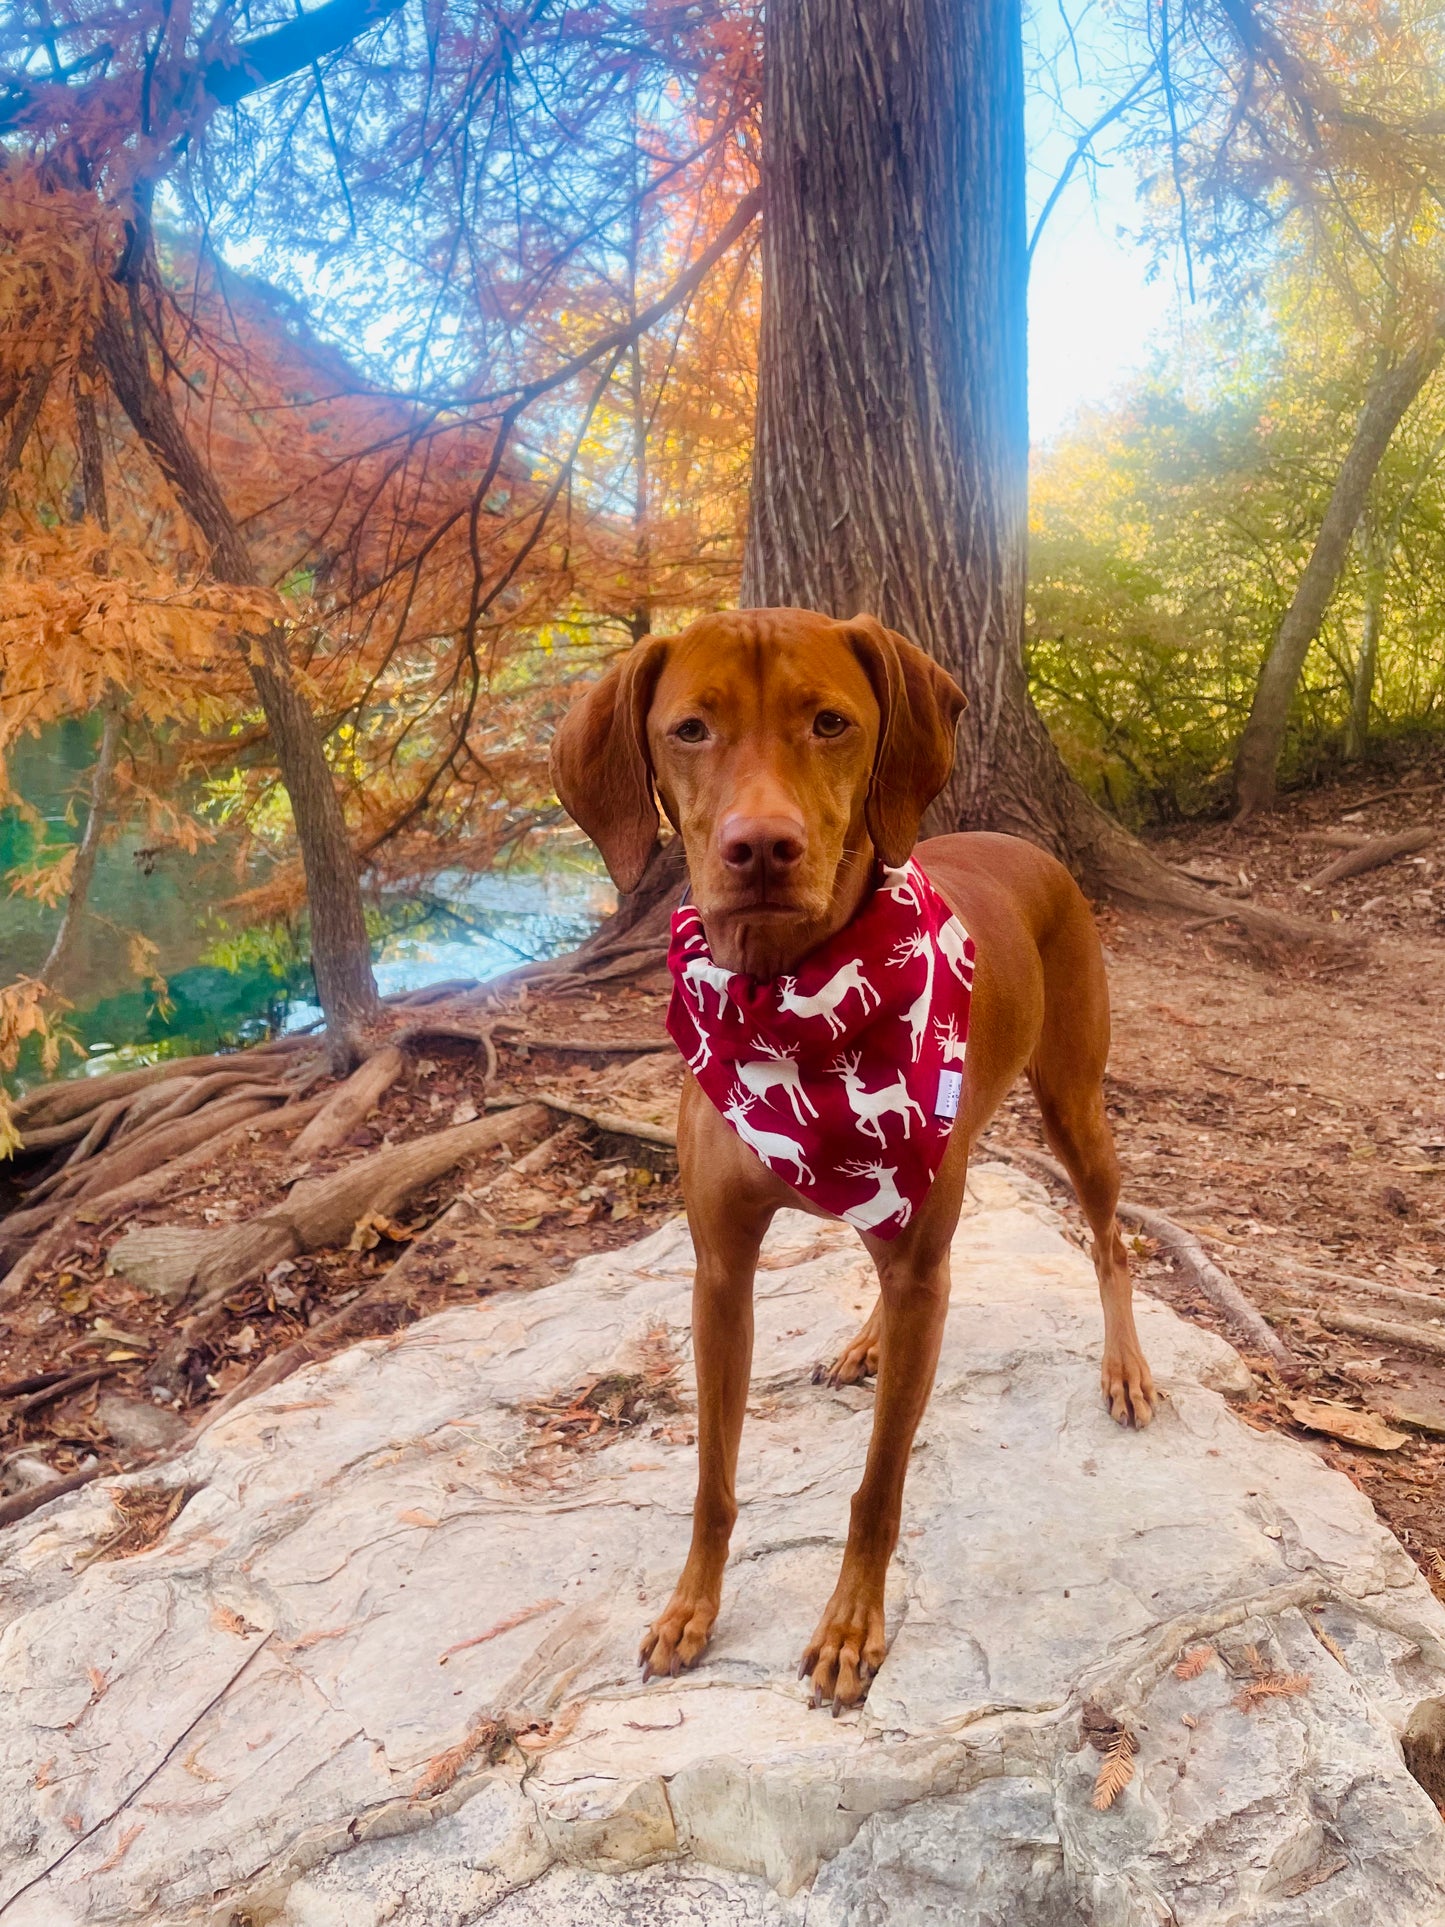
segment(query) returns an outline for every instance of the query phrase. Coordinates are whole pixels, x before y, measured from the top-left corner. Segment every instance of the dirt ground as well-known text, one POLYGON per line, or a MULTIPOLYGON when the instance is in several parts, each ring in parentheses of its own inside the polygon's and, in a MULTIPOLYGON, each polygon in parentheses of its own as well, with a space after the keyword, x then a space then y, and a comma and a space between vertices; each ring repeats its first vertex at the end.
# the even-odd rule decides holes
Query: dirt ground
MULTIPOLYGON (((1437 764, 1400 762, 1296 796, 1256 827, 1203 824, 1155 840, 1160 854, 1218 888, 1328 923, 1342 942, 1305 953, 1247 939, 1226 919, 1200 927, 1102 908, 1116 1018, 1109 1095, 1128 1196, 1185 1224, 1271 1322, 1300 1364, 1289 1384, 1257 1357, 1258 1396, 1241 1404, 1246 1422, 1291 1431, 1362 1487, 1445 1599, 1445 1077, 1445 751, 1437 764), (1380 835, 1422 824, 1441 829, 1435 846, 1337 885, 1309 883, 1339 853, 1322 832, 1380 835), (1374 1425, 1385 1450, 1332 1435, 1374 1425), (1341 1315, 1371 1321, 1372 1331, 1331 1327, 1341 1315)), ((61 1259, 33 1280, 0 1337, 0 1496, 96 1459, 108 1471, 145 1446, 145 1418, 176 1439, 220 1394, 375 1281, 463 1188, 474 1194, 498 1177, 465 1237, 417 1267, 400 1302, 381 1306, 361 1335, 499 1290, 542 1290, 584 1253, 633 1241, 681 1207, 669 1155, 578 1123, 544 1172, 518 1178, 497 1153, 415 1197, 398 1224, 370 1228, 357 1246, 298 1258, 230 1295, 223 1328, 185 1355, 182 1391, 163 1407, 150 1398, 147 1372, 188 1315, 106 1271, 109 1246, 134 1223, 219 1226, 275 1203, 296 1174, 285 1137, 273 1133, 179 1178, 172 1194, 102 1235, 79 1230, 61 1259), (16 1382, 90 1368, 103 1375, 67 1396, 27 1403, 16 1382)), ((461 1039, 418 1040, 405 1078, 323 1169, 475 1113, 490 1101, 543 1091, 598 1110, 665 1105, 679 1074, 674 1058, 609 1050, 608 1039, 661 1038, 666 982, 660 975, 616 989, 532 992, 506 1010, 532 1044, 499 1040, 499 1078, 488 1089, 481 1052, 461 1039), (596 1047, 559 1053, 541 1039, 596 1047)), ((1144 1239, 1136 1239, 1138 1283, 1191 1319, 1223 1330, 1213 1306, 1144 1239)), ((1030 1098, 1021 1088, 990 1127, 983 1153, 1040 1143, 1030 1098)))

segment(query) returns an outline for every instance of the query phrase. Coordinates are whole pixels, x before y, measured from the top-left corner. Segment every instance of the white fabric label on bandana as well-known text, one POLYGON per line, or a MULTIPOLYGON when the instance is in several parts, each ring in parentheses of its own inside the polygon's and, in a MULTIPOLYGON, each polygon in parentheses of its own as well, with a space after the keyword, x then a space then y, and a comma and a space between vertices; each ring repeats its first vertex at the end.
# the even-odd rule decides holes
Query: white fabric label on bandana
POLYGON ((938 1092, 934 1108, 936 1117, 952 1119, 956 1118, 960 1103, 962 1084, 962 1073, 954 1069, 942 1069, 939 1074, 938 1092))

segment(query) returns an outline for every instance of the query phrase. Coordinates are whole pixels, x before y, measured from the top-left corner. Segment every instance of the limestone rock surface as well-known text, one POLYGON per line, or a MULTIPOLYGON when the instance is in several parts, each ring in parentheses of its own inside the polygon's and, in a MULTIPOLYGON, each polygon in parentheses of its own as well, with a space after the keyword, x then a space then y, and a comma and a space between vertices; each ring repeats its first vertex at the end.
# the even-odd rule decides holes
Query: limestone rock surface
POLYGON ((1029 1180, 986 1166, 972 1175, 943 1358, 915 1453, 889 1600, 890 1653, 864 1708, 836 1720, 809 1710, 795 1665, 833 1581, 871 1421, 871 1393, 814 1386, 810 1373, 872 1302, 868 1263, 850 1232, 793 1213, 778 1219, 760 1269, 754 1377, 738 1483, 742 1508, 714 1645, 695 1674, 640 1686, 636 1640, 669 1591, 687 1544, 693 1481, 688 1232, 679 1221, 531 1296, 501 1295, 352 1350, 236 1408, 167 1466, 58 1500, 0 1540, 0 1927, 199 1923, 215 1927, 963 1927, 1438 1927, 1445 1918, 1445 1826, 1403 1759, 1400 1735, 1445 1699, 1445 1612, 1358 1491, 1305 1446, 1248 1427, 1220 1395, 1250 1381, 1229 1347, 1143 1298, 1140 1329, 1167 1402, 1146 1434, 1115 1428, 1098 1398, 1100 1319, 1091 1267, 1029 1180), (129 1558, 96 1557, 152 1487, 188 1495, 156 1543, 129 1558), (1133 1780, 1106 1812, 1092 1806, 1102 1715, 1125 1725, 1138 1743, 1133 1780), (1174 1671, 1181 1653, 1208 1642, 1218 1655, 1188 1679, 1174 1671), (1262 1673, 1294 1681, 1288 1692, 1248 1693, 1262 1673))

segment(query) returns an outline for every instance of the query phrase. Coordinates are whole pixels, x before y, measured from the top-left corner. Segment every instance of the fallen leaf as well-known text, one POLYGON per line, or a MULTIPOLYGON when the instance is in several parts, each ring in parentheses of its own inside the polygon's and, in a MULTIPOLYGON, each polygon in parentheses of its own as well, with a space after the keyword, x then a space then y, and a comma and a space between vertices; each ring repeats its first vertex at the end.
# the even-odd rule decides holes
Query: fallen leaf
POLYGON ((354 1251, 372 1250, 383 1238, 397 1243, 408 1241, 417 1234, 405 1229, 384 1214, 376 1212, 366 1212, 358 1221, 354 1228, 349 1241, 349 1248, 354 1251))
POLYGON ((438 1665, 444 1665, 455 1654, 487 1642, 535 1617, 559 1607, 561 1603, 560 1599, 550 1598, 524 1608, 498 1622, 480 1634, 449 1647, 439 1656, 438 1665))
POLYGON ((1275 1673, 1267 1673, 1250 1682, 1235 1697, 1233 1703, 1239 1711, 1249 1713, 1266 1699, 1301 1695, 1308 1691, 1311 1684, 1310 1676, 1301 1674, 1290 1675, 1275 1673))
POLYGON ((1408 1434, 1390 1429, 1378 1416, 1331 1401, 1318 1401, 1303 1399, 1288 1399, 1283 1402, 1294 1420, 1304 1428, 1375 1450, 1394 1451, 1408 1442, 1408 1434))
POLYGON ((213 1609, 210 1616, 212 1625, 218 1629, 244 1638, 253 1629, 240 1613, 222 1604, 217 1604, 213 1609))
POLYGON ((429 1798, 445 1791, 455 1782, 463 1767, 478 1753, 485 1751, 489 1756, 499 1742, 509 1737, 506 1728, 496 1720, 483 1718, 461 1741, 431 1759, 425 1771, 412 1790, 412 1798, 429 1798))
POLYGON ((437 1518, 419 1509, 412 1508, 399 1512, 397 1516, 400 1522, 423 1528, 436 1528, 440 1522, 437 1518))
POLYGON ((125 1856, 133 1842, 145 1830, 145 1823, 138 1823, 123 1831, 115 1848, 107 1859, 98 1864, 97 1872, 103 1872, 113 1870, 125 1856))
POLYGON ((148 1337, 131 1333, 120 1328, 103 1315, 93 1320, 92 1329, 98 1336, 115 1344, 140 1348, 144 1351, 149 1350, 151 1341, 148 1337))
POLYGON ((218 1782, 221 1777, 199 1763, 196 1756, 204 1742, 200 1742, 181 1762, 182 1768, 192 1776, 204 1782, 211 1783, 218 1782))
POLYGON ((1214 1647, 1206 1643, 1190 1649, 1184 1653, 1174 1669, 1176 1676, 1182 1680, 1193 1679, 1206 1670, 1217 1657, 1214 1647))
POLYGON ((1107 1811, 1132 1779, 1135 1771, 1134 1760, 1138 1744, 1125 1726, 1121 1725, 1110 1742, 1097 1774, 1091 1803, 1097 1811, 1107 1811))
POLYGON ((1326 1882, 1349 1865, 1348 1858, 1339 1857, 1324 1861, 1287 1881, 1281 1890, 1284 1897, 1295 1898, 1326 1882))
POLYGON ((1317 1639, 1345 1670, 1349 1670, 1345 1654, 1339 1644, 1323 1627, 1312 1623, 1312 1629, 1317 1639))

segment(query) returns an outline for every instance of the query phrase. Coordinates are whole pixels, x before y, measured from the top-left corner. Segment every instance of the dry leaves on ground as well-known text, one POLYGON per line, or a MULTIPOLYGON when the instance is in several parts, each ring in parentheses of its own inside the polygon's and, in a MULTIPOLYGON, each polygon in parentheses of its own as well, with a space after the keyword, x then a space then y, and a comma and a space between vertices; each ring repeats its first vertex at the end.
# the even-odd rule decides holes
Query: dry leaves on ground
POLYGON ((1181 1657, 1174 1669, 1176 1676, 1182 1680, 1193 1679, 1203 1673, 1217 1657, 1214 1647, 1208 1643, 1188 1649, 1181 1657))
POLYGON ((1234 1698, 1234 1705, 1242 1712, 1251 1712, 1268 1699, 1302 1695, 1310 1689, 1311 1677, 1307 1674, 1288 1674, 1272 1669, 1255 1646, 1246 1649, 1245 1658, 1253 1677, 1234 1698))

